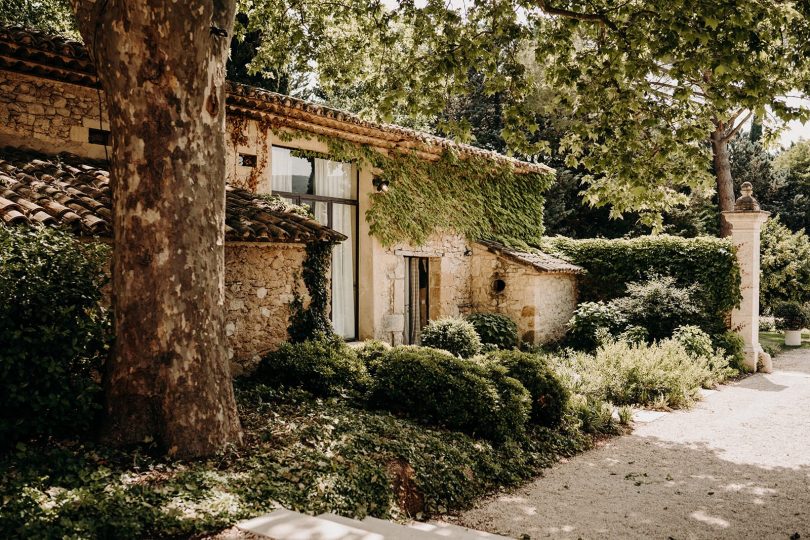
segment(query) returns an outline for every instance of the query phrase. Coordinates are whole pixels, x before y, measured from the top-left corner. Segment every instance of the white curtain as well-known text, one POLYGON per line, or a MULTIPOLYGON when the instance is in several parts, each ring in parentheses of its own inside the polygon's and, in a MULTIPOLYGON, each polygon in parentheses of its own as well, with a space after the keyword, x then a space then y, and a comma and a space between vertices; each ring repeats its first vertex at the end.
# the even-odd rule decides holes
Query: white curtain
MULTIPOLYGON (((332 203, 332 228, 348 236, 347 240, 335 246, 332 256, 332 320, 335 332, 346 339, 355 337, 354 266, 354 221, 352 217, 352 206, 342 204, 332 203)), ((351 164, 341 163, 315 158, 314 163, 314 193, 318 195, 348 199, 352 199, 351 164)), ((316 219, 323 224, 328 224, 328 204, 316 201, 314 209, 316 219)))
POLYGON ((289 150, 282 148, 272 147, 272 154, 271 168, 272 174, 272 189, 275 193, 277 191, 284 192, 292 192, 292 179, 293 175, 292 166, 292 161, 289 150))

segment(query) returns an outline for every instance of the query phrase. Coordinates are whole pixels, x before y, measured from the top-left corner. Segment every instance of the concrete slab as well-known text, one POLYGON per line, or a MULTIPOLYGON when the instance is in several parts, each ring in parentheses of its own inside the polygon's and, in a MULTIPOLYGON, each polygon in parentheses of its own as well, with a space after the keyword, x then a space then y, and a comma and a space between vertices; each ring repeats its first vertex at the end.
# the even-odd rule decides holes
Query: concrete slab
POLYGON ((386 540, 436 540, 435 537, 423 532, 414 530, 402 525, 392 522, 371 517, 366 517, 362 522, 334 514, 326 513, 316 516, 320 519, 331 521, 342 525, 359 527, 379 535, 386 540))
POLYGON ((661 411, 656 411, 641 409, 633 410, 633 421, 637 423, 649 423, 660 419, 666 416, 668 413, 661 411))
MULTIPOLYGON (((348 524, 344 524, 322 519, 283 509, 279 509, 267 515, 238 523, 237 528, 274 540, 385 540, 385 536, 348 524)), ((352 520, 357 526, 360 522, 352 520)))
POLYGON ((434 538, 437 537, 450 540, 514 540, 513 537, 508 537, 468 528, 453 524, 442 522, 430 521, 432 522, 412 522, 407 525, 418 530, 432 533, 434 538))

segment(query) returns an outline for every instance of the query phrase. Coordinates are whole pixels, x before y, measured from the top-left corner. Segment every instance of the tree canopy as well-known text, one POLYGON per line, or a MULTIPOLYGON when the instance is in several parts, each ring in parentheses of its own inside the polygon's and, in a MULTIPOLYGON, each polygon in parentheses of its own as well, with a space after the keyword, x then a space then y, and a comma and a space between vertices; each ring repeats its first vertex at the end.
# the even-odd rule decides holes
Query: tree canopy
MULTIPOLYGON (((284 1, 242 0, 239 9, 249 17, 241 32, 263 30, 266 37, 252 63, 252 69, 293 67, 299 70, 313 70, 326 97, 355 88, 361 111, 385 120, 401 115, 433 117, 445 110, 451 97, 468 91, 469 67, 475 67, 484 95, 501 94, 502 135, 510 150, 531 157, 549 148, 535 137, 537 111, 552 111, 565 134, 559 144, 569 166, 584 165, 592 174, 585 176, 587 202, 610 206, 613 216, 639 210, 647 223, 659 224, 661 213, 687 201, 689 190, 712 186, 710 159, 713 149, 721 209, 734 202, 726 146, 754 113, 765 119, 764 128, 774 130, 782 120, 807 119, 808 111, 787 101, 791 93, 804 93, 808 82, 809 7, 801 1, 761 2, 682 0, 631 0, 619 3, 608 0, 517 1, 457 3, 429 0, 418 6, 409 1, 318 3, 284 1)), ((462 138, 470 137, 469 123, 454 121, 439 127, 462 138)))

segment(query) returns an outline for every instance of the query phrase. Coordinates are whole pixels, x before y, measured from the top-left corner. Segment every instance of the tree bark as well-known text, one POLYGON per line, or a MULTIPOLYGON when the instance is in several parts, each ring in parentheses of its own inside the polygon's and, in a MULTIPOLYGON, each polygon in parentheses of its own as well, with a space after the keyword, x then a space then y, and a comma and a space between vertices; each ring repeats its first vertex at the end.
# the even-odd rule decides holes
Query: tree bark
MULTIPOLYGON (((726 139, 726 129, 722 123, 718 123, 715 130, 711 133, 711 140, 713 155, 713 160, 716 178, 716 184, 719 207, 721 212, 734 210, 735 200, 733 180, 731 173, 731 169, 728 142, 726 139)), ((731 237, 731 226, 721 214, 720 217, 720 237, 731 237)))
POLYGON ((105 96, 112 137, 112 181, 114 245, 112 276, 116 342, 105 372, 106 417, 101 439, 118 446, 154 440, 166 451, 181 458, 208 455, 242 439, 225 348, 224 320, 225 102, 225 65, 235 10, 235 0, 187 0, 179 3, 161 0, 72 0, 82 36, 93 56, 105 96))

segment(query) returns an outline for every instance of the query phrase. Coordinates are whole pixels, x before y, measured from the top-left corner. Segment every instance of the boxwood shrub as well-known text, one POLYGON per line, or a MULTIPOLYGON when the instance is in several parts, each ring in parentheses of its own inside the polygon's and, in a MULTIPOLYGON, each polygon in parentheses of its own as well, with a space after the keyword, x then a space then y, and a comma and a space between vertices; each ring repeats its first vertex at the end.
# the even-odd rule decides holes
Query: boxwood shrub
POLYGON ((518 326, 511 318, 505 315, 496 313, 473 313, 464 318, 471 323, 479 336, 483 346, 491 345, 498 349, 510 349, 515 348, 518 344, 518 326))
POLYGON ((100 372, 107 349, 110 332, 108 312, 101 304, 103 285, 107 282, 106 267, 109 249, 102 244, 78 241, 69 233, 47 228, 7 228, 0 225, 0 447, 36 436, 72 436, 91 427, 100 408, 100 372))
POLYGON ((479 353, 481 349, 481 343, 480 338, 472 324, 464 319, 451 317, 442 319, 432 320, 422 329, 421 342, 423 346, 444 350, 462 358, 469 358, 479 353))
POLYGON ((687 287, 696 284, 700 291, 695 300, 701 314, 699 323, 702 328, 711 334, 724 332, 726 316, 740 301, 740 274, 731 240, 705 237, 687 238, 662 235, 625 239, 592 239, 578 240, 562 237, 545 239, 541 247, 587 269, 587 274, 581 277, 579 291, 580 301, 607 301, 627 295, 627 283, 645 281, 656 275, 672 276, 679 287, 687 287))
POLYGON ((540 355, 512 350, 488 353, 487 359, 505 368, 507 375, 519 381, 529 392, 531 399, 531 410, 530 421, 534 424, 549 427, 555 427, 559 425, 563 417, 569 393, 560 380, 540 355))
POLYGON ((252 378, 271 387, 279 387, 302 388, 318 396, 332 396, 346 393, 365 392, 370 381, 366 367, 354 351, 340 337, 323 335, 300 343, 284 343, 277 350, 267 354, 261 361, 252 378))
POLYGON ((461 359, 443 351, 423 347, 405 346, 392 349, 378 366, 370 401, 372 406, 391 411, 425 423, 436 425, 499 441, 512 437, 520 437, 524 432, 530 411, 530 397, 528 391, 516 380, 508 376, 506 370, 461 359))

